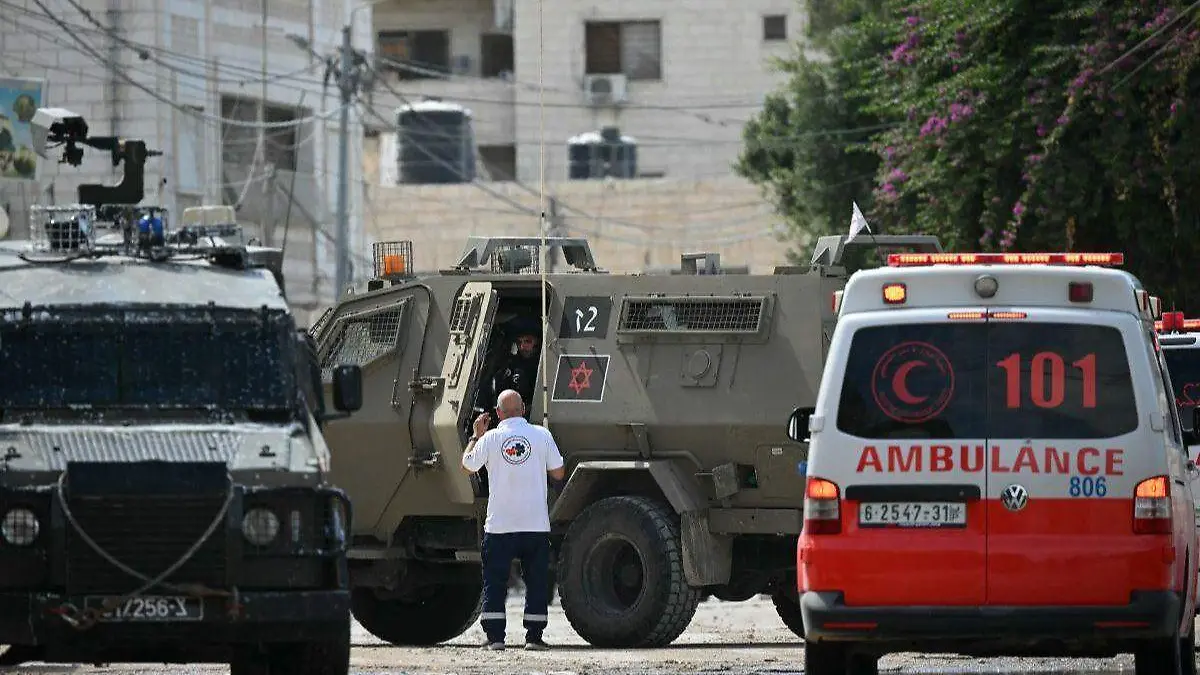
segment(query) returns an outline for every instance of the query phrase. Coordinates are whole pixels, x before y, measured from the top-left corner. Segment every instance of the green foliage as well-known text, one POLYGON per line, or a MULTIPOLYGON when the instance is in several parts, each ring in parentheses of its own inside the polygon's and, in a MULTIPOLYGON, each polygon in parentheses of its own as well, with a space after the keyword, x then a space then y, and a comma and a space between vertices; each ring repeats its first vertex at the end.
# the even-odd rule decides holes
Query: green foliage
POLYGON ((858 199, 876 231, 936 233, 949 247, 960 250, 1117 250, 1127 252, 1128 267, 1170 304, 1200 303, 1200 279, 1184 270, 1200 251, 1200 146, 1196 109, 1200 102, 1200 9, 1181 2, 1030 0, 883 0, 878 12, 862 14, 828 35, 831 63, 816 65, 798 58, 788 65, 792 81, 746 129, 747 146, 739 165, 743 174, 765 186, 798 231, 817 233, 846 231, 851 199, 858 199), (824 137, 814 131, 868 126, 897 121, 892 129, 824 137), (873 181, 838 185, 854 175, 850 167, 874 172, 873 181), (808 136, 764 150, 769 140, 803 132, 808 136))

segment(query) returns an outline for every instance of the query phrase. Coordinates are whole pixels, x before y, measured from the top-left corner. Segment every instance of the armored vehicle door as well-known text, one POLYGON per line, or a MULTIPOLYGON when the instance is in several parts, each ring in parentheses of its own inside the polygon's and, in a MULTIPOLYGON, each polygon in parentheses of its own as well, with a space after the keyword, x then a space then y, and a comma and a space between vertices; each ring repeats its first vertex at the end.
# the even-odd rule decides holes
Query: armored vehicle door
POLYGON ((482 358, 487 346, 497 307, 497 293, 492 284, 484 282, 470 282, 465 284, 453 306, 448 323, 448 342, 441 376, 443 385, 432 419, 434 446, 442 458, 445 478, 448 482, 448 494, 451 500, 458 503, 474 503, 475 495, 470 479, 460 468, 468 420, 475 414, 470 403, 480 374, 482 358))

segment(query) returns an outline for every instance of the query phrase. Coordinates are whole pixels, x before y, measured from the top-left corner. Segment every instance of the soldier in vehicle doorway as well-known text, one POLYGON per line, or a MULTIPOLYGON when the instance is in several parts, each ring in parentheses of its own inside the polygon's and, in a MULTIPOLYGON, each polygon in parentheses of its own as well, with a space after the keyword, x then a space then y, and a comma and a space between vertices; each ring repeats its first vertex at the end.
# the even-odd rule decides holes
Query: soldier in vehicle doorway
POLYGON ((510 388, 519 393, 524 404, 524 412, 523 416, 527 416, 532 404, 539 363, 539 331, 534 320, 523 317, 519 317, 509 321, 510 325, 506 327, 506 333, 513 342, 508 353, 500 363, 492 377, 490 402, 492 410, 496 406, 499 393, 510 388))

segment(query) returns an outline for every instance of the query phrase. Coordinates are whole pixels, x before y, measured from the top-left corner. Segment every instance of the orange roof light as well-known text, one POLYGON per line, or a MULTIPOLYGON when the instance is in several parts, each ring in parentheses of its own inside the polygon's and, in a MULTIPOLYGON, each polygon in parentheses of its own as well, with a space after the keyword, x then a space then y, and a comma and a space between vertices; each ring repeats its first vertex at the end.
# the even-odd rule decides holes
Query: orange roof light
POLYGON ((927 266, 931 265, 1024 264, 1084 265, 1122 265, 1124 261, 1123 253, 928 253, 896 253, 888 255, 888 265, 892 267, 927 266))
POLYGON ((383 256, 383 272, 385 275, 400 274, 404 274, 406 270, 406 261, 403 255, 399 254, 390 254, 383 256))

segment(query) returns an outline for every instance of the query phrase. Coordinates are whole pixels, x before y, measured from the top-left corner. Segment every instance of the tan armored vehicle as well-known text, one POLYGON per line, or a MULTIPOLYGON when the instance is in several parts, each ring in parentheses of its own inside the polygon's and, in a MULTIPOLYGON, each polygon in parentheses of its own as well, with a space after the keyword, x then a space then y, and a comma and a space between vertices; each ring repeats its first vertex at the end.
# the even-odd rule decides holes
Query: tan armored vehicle
MULTIPOLYGON (((328 394, 334 369, 345 364, 362 367, 364 402, 353 418, 329 423, 324 433, 333 453, 333 479, 354 502, 351 560, 354 616, 374 635, 393 644, 427 645, 457 637, 477 619, 481 592, 479 545, 487 485, 460 470, 460 457, 476 411, 491 408, 492 375, 516 349, 509 325, 522 321, 542 326, 540 278, 546 280, 545 392, 540 372, 529 416, 536 423, 547 419, 566 460, 567 480, 551 493, 558 590, 565 615, 582 638, 597 646, 649 647, 669 644, 688 626, 703 595, 736 602, 770 592, 783 621, 798 634, 804 633, 796 598, 796 540, 801 528, 806 446, 790 441, 778 423, 798 404, 814 401, 834 320, 833 297, 846 281, 845 236, 821 239, 810 267, 780 267, 771 275, 724 274, 715 254, 684 255, 680 271, 669 275, 609 274, 598 269, 585 239, 546 239, 549 255, 561 254, 570 270, 539 272, 538 239, 471 238, 454 269, 414 276, 409 242, 375 244, 376 279, 326 312, 313 328, 328 394)), ((853 249, 941 251, 934 237, 876 237, 854 242, 853 249)))

